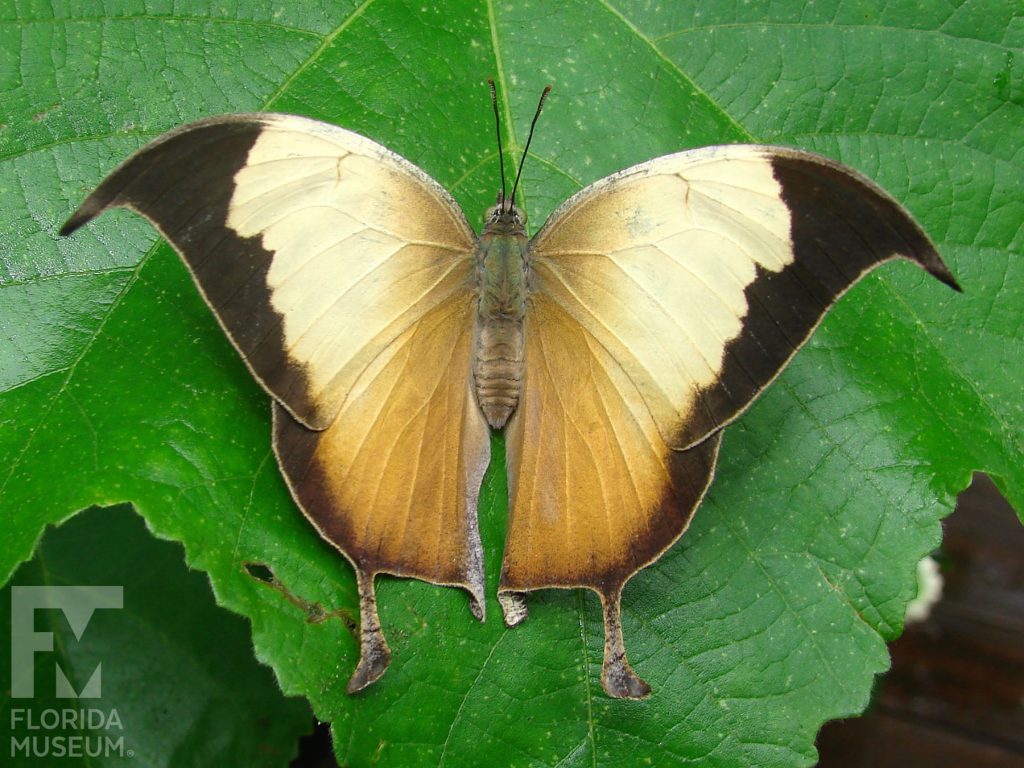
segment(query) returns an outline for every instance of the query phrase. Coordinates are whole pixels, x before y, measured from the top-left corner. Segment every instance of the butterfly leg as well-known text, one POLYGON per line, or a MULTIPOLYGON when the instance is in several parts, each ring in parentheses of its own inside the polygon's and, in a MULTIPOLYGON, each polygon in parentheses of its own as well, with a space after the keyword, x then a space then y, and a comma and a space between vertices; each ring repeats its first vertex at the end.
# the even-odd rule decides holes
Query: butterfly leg
POLYGON ((621 584, 606 592, 599 591, 604 613, 605 645, 602 673, 602 686, 608 695, 615 698, 641 699, 647 696, 651 690, 650 686, 633 671, 627 659, 621 627, 621 584))
POLYGON ((361 690, 374 682, 382 676, 390 663, 391 653, 383 634, 378 614, 374 586, 374 574, 365 572, 357 568, 356 573, 360 604, 360 659, 347 687, 347 693, 351 694, 361 690))

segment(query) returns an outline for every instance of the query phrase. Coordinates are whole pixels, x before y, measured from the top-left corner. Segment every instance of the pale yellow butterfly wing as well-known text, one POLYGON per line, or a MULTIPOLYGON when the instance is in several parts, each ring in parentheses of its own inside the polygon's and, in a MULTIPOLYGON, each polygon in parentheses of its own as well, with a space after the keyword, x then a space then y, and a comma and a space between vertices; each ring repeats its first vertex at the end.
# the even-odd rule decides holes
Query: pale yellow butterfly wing
POLYGON ((465 587, 471 594, 474 613, 483 618, 483 572, 476 514, 479 485, 489 459, 489 433, 469 388, 474 319, 476 238, 452 198, 421 170, 367 138, 317 121, 285 115, 255 114, 213 118, 179 128, 147 145, 108 176, 61 229, 66 235, 108 207, 128 207, 148 217, 179 252, 212 310, 257 379, 275 399, 275 446, 284 475, 299 505, 322 534, 354 563, 359 581, 362 614, 361 659, 349 687, 357 691, 384 673, 389 655, 379 626, 373 592, 373 575, 383 572, 465 587))
POLYGON ((605 689, 614 696, 642 696, 648 689, 626 664, 619 623, 619 593, 629 577, 655 559, 683 533, 711 478, 722 427, 744 410, 806 340, 835 300, 869 269, 897 255, 916 261, 945 282, 956 285, 925 235, 900 206, 866 178, 819 156, 773 147, 729 145, 662 157, 602 180, 580 192, 554 213, 529 246, 530 293, 526 327, 526 369, 520 405, 509 426, 510 520, 500 589, 509 594, 547 587, 591 587, 601 595, 606 614, 605 689))

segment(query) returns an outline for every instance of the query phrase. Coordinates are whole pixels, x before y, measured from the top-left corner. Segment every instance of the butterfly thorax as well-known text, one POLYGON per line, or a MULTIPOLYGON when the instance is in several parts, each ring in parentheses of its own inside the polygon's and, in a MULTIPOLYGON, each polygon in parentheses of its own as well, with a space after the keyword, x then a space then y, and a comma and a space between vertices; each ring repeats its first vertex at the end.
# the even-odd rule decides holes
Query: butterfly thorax
POLYGON ((490 426, 502 428, 518 404, 523 369, 524 325, 526 311, 527 239, 521 215, 514 210, 490 217, 480 238, 477 255, 478 297, 473 373, 477 400, 490 426))

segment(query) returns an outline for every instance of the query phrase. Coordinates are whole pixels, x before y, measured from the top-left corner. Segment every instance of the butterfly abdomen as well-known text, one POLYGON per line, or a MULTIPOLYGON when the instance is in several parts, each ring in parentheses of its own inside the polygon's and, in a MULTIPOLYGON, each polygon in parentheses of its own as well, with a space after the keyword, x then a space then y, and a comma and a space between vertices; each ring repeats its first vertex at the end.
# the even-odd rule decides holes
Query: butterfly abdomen
POLYGON ((490 426, 494 428, 502 428, 518 405, 523 368, 526 269, 524 255, 527 242, 524 233, 485 234, 481 236, 479 260, 479 295, 476 339, 473 364, 474 383, 478 402, 490 426))
POLYGON ((474 378, 478 402, 490 426, 497 428, 503 427, 517 406, 522 375, 522 359, 523 341, 522 322, 501 322, 481 324, 474 364, 474 378))

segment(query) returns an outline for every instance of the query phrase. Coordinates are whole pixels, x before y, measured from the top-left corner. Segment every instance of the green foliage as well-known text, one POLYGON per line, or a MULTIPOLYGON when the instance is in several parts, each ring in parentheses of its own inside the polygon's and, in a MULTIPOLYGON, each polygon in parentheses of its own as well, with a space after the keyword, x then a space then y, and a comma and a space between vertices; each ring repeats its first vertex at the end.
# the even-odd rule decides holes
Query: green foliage
MULTIPOLYGON (((54 633, 54 654, 37 655, 35 670, 12 670, 18 676, 35 673, 33 698, 4 698, 0 711, 5 764, 13 768, 45 765, 198 768, 211 765, 282 766, 296 753, 296 738, 311 729, 311 716, 305 701, 282 697, 270 671, 251 658, 248 623, 216 606, 204 575, 186 570, 179 545, 155 539, 129 507, 87 510, 58 529, 47 531, 31 561, 22 564, 0 594, 0 631, 5 639, 11 637, 11 588, 40 586, 123 587, 121 609, 94 611, 79 639, 63 612, 43 609, 34 611, 35 631, 54 633), (74 699, 55 697, 58 664, 76 692, 83 693, 98 668, 101 697, 74 699), (54 712, 85 711, 76 727, 51 729, 54 712), (83 757, 83 753, 100 751, 101 757, 83 757), (21 744, 15 751, 11 744, 12 737, 21 744)), ((11 681, 11 653, 0 654, 0 676, 11 681)))
POLYGON ((813 738, 822 721, 862 710, 874 675, 889 664, 884 642, 899 633, 916 561, 938 543, 942 517, 975 468, 990 471, 1018 510, 1023 509, 1024 263, 1021 259, 1024 24, 1009 4, 872 2, 682 3, 420 4, 369 0, 361 5, 120 0, 98 18, 73 3, 25 2, 0 27, 0 507, 3 517, 0 575, 29 558, 44 528, 94 504, 131 502, 157 535, 183 542, 189 566, 207 572, 218 602, 250 619, 257 658, 272 666, 285 693, 307 695, 318 717, 332 721, 339 760, 348 765, 663 765, 689 761, 704 766, 813 764, 813 738), (555 84, 524 175, 523 198, 534 228, 573 190, 632 163, 692 146, 751 140, 818 150, 869 174, 906 204, 933 237, 966 291, 957 296, 906 263, 886 266, 850 292, 770 392, 726 434, 718 479, 686 538, 627 587, 623 600, 625 635, 634 665, 655 690, 644 702, 610 701, 600 690, 601 616, 593 595, 565 591, 534 595, 527 623, 507 631, 493 600, 507 509, 500 442, 483 493, 481 517, 489 580, 488 622, 475 623, 460 592, 386 579, 378 593, 395 663, 378 685, 354 698, 342 692, 358 652, 349 619, 358 608, 350 567, 302 520, 278 474, 270 448, 269 404, 219 330, 177 258, 144 221, 124 211, 109 213, 68 241, 55 231, 83 196, 126 155, 167 128, 214 113, 268 109, 306 114, 362 132, 412 160, 452 191, 473 222, 494 199, 498 171, 484 77, 497 79, 510 157, 520 150, 539 89, 555 84), (280 590, 249 574, 247 562, 269 566, 280 590))

